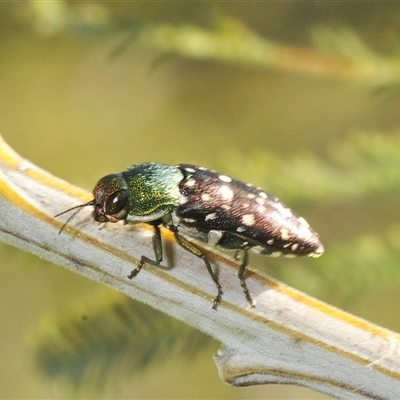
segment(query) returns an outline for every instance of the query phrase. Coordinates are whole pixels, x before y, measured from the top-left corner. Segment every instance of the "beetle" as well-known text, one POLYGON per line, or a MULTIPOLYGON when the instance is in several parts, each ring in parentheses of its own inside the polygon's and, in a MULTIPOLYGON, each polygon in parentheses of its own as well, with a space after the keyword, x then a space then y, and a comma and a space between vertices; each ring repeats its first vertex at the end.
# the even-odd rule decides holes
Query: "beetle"
POLYGON ((93 190, 94 199, 86 203, 73 207, 55 216, 77 209, 65 222, 59 233, 82 208, 88 206, 94 206, 93 216, 95 221, 101 222, 147 223, 154 228, 153 247, 155 259, 143 256, 127 278, 132 279, 139 273, 145 263, 159 265, 163 259, 162 240, 160 227, 164 227, 172 231, 177 241, 185 250, 202 259, 209 274, 217 287, 217 292, 212 308, 216 310, 221 301, 223 292, 217 276, 214 272, 209 261, 198 246, 191 242, 190 238, 229 250, 236 250, 235 258, 241 261, 238 273, 238 277, 246 298, 250 305, 255 306, 245 281, 245 274, 248 261, 248 251, 273 256, 295 257, 299 256, 318 257, 325 251, 318 235, 309 225, 304 218, 298 216, 277 198, 267 193, 260 188, 247 184, 206 168, 188 164, 179 164, 175 166, 154 162, 147 162, 133 165, 122 172, 108 175, 99 180, 93 190))

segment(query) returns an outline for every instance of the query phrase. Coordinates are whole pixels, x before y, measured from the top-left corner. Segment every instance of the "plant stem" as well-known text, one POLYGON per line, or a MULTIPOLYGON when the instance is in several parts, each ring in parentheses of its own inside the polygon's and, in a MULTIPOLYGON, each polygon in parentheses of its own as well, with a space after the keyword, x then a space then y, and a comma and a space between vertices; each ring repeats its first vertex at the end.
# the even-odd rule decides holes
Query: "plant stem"
POLYGON ((50 175, 16 154, 0 137, 0 240, 51 261, 125 293, 195 327, 219 340, 223 345, 216 359, 221 378, 228 383, 239 386, 270 383, 284 383, 299 384, 341 399, 392 399, 400 396, 400 336, 321 302, 252 270, 248 271, 246 281, 257 306, 252 309, 247 303, 237 278, 237 265, 233 259, 211 248, 203 249, 218 272, 224 293, 218 312, 211 309, 215 294, 215 285, 209 277, 202 261, 180 247, 168 231, 163 230, 166 259, 162 264, 165 268, 148 265, 131 281, 127 277, 143 254, 152 257, 151 230, 147 225, 128 226, 109 224, 101 231, 92 220, 89 209, 85 209, 58 235, 64 220, 52 217, 61 211, 92 199, 90 194, 50 175))

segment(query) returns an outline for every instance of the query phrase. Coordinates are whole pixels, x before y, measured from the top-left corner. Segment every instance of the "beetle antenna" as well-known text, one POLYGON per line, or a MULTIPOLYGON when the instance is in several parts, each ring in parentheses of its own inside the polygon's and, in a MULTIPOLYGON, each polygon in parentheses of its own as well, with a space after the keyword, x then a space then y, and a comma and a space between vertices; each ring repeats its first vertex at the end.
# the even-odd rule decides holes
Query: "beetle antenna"
POLYGON ((62 212, 55 215, 54 218, 56 218, 60 216, 73 210, 77 210, 71 214, 62 226, 58 233, 60 234, 73 218, 81 211, 83 207, 95 205, 95 201, 94 199, 90 201, 89 202, 72 207, 62 212))

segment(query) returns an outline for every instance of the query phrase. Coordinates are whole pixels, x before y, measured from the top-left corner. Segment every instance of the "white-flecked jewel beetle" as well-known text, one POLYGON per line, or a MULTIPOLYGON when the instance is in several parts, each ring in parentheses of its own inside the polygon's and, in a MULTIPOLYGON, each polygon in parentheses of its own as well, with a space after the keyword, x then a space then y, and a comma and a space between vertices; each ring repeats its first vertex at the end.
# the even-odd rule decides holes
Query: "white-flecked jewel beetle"
POLYGON ((324 250, 317 234, 302 217, 297 216, 277 198, 250 184, 246 184, 205 168, 187 164, 181 164, 174 166, 153 162, 148 162, 131 166, 123 172, 104 176, 96 185, 93 191, 94 199, 89 202, 69 209, 55 216, 57 217, 76 208, 76 212, 67 219, 60 232, 82 207, 94 206, 93 216, 95 221, 104 222, 147 223, 154 227, 153 247, 155 260, 142 256, 138 265, 133 270, 127 278, 131 279, 139 273, 145 263, 158 265, 163 261, 162 241, 160 227, 163 226, 172 231, 177 241, 183 248, 204 261, 208 272, 217 287, 217 294, 213 303, 213 309, 217 309, 223 294, 218 278, 214 272, 209 261, 200 249, 187 238, 194 238, 213 246, 217 245, 225 249, 236 250, 236 258, 242 253, 238 276, 248 303, 255 306, 245 283, 245 273, 248 261, 248 250, 267 255, 293 257, 301 256, 316 257, 320 256, 324 250))

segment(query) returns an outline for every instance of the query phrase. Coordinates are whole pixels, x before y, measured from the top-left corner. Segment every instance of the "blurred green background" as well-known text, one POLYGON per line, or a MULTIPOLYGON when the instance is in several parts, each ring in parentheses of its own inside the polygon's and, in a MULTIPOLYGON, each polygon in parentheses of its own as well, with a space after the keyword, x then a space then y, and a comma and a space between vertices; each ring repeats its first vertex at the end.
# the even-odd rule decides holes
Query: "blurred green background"
MULTIPOLYGON (((397 302, 399 298, 400 229, 398 203, 400 184, 399 76, 379 74, 379 67, 397 68, 400 45, 400 5, 396 3, 247 2, 169 3, 141 2, 56 2, 1 3, 0 12, 0 133, 18 153, 57 176, 90 190, 100 177, 139 162, 191 163, 206 166, 263 187, 295 208, 319 232, 327 252, 318 260, 283 260, 252 257, 252 266, 308 293, 392 330, 400 330, 397 302), (242 60, 230 61, 204 58, 199 44, 189 42, 190 58, 150 44, 140 36, 144 30, 154 31, 160 26, 201 28, 217 40, 221 31, 239 39, 249 33, 269 43, 312 49, 322 57, 339 56, 371 72, 367 77, 337 69, 318 74, 312 63, 297 72, 303 53, 298 53, 291 72, 272 61, 269 67, 242 60)), ((0 245, 1 273, 0 306, 0 398, 138 398, 323 399, 328 397, 301 388, 279 385, 232 389, 220 382, 212 357, 219 345, 178 324, 91 281, 5 245, 0 245), (116 308, 125 310, 132 325, 113 333, 112 319, 116 308), (110 329, 103 336, 93 328, 93 321, 110 329), (163 339, 172 341, 172 351, 163 339), (190 347, 191 358, 184 357, 190 347), (171 339, 167 332, 177 332, 171 339)))

